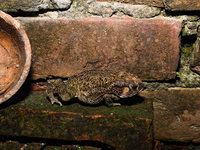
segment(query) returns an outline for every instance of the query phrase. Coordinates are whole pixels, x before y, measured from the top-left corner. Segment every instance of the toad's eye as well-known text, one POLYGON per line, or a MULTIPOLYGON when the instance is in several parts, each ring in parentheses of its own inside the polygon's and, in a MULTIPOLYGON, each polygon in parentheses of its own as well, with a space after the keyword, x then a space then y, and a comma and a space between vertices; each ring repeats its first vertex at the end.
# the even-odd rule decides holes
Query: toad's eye
POLYGON ((132 90, 136 90, 137 89, 137 85, 133 85, 135 86, 132 86, 132 90))

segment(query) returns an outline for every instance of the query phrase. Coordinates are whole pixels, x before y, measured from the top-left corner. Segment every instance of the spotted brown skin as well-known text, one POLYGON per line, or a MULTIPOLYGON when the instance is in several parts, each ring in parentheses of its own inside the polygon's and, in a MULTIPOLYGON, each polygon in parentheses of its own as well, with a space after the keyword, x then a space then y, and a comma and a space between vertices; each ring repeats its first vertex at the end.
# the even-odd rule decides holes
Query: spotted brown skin
POLYGON ((48 80, 49 85, 46 92, 52 104, 57 103, 61 105, 59 106, 63 106, 61 102, 54 98, 53 92, 57 87, 58 93, 58 94, 61 98, 63 101, 67 101, 71 99, 72 98, 77 97, 79 100, 88 104, 97 104, 104 100, 105 100, 105 104, 110 107, 115 106, 120 106, 120 104, 118 103, 114 103, 113 100, 119 100, 120 98, 124 98, 131 97, 143 90, 144 86, 141 80, 135 75, 123 71, 103 70, 91 70, 89 71, 85 71, 75 75, 68 78, 68 80, 62 81, 62 79, 51 80, 48 80))

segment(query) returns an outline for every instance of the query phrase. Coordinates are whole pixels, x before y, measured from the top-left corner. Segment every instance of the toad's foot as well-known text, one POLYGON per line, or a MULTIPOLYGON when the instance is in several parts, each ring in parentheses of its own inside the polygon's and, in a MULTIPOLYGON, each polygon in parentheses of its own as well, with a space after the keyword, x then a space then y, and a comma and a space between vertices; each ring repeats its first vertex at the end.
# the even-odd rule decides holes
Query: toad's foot
POLYGON ((116 106, 121 106, 121 104, 119 103, 114 103, 111 105, 116 106))
POLYGON ((106 105, 109 107, 117 106, 121 106, 121 104, 119 103, 114 103, 112 99, 117 100, 120 98, 112 94, 105 94, 103 97, 105 100, 106 105))
POLYGON ((54 98, 52 99, 51 100, 52 106, 54 103, 58 103, 61 107, 62 105, 62 103, 56 99, 54 98))

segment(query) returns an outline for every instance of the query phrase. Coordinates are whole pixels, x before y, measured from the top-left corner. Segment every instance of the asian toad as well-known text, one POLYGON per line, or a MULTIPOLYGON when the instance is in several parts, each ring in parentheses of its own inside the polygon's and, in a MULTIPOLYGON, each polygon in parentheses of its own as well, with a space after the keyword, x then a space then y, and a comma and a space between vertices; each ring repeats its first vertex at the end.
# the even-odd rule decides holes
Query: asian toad
POLYGON ((63 106, 61 102, 54 98, 53 92, 57 87, 58 93, 58 94, 61 98, 63 101, 67 101, 76 96, 79 100, 88 104, 97 104, 104 100, 105 100, 105 104, 110 107, 113 106, 120 106, 120 104, 118 103, 114 103, 113 100, 119 100, 120 98, 124 98, 131 97, 143 90, 144 86, 144 85, 140 79, 135 75, 123 71, 103 70, 91 70, 89 71, 85 71, 78 74, 76 74, 68 78, 68 80, 62 81, 62 79, 50 80, 48 80, 49 85, 46 92, 52 104, 57 103, 61 105, 59 106, 63 106))

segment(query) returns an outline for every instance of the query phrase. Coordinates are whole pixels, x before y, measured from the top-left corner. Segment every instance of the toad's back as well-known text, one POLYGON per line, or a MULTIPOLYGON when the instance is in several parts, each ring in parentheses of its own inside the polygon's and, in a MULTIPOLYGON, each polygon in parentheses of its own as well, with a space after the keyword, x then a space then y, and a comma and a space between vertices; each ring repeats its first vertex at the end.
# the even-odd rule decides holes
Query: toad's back
POLYGON ((116 83, 117 83, 119 87, 121 83, 123 87, 125 83, 126 84, 129 84, 130 79, 131 80, 138 80, 137 76, 133 75, 133 74, 122 71, 104 70, 91 70, 89 71, 85 71, 80 73, 73 76, 68 79, 68 84, 71 83, 71 86, 75 81, 77 85, 78 83, 79 89, 79 91, 84 92, 82 91, 87 91, 88 94, 101 93, 106 91, 108 92, 115 82, 116 83))
POLYGON ((118 76, 116 75, 120 72, 108 70, 90 70, 92 71, 88 71, 82 72, 71 77, 72 78, 70 79, 77 80, 79 85, 82 85, 93 88, 94 87, 104 87, 109 86, 109 84, 117 80, 118 76))

